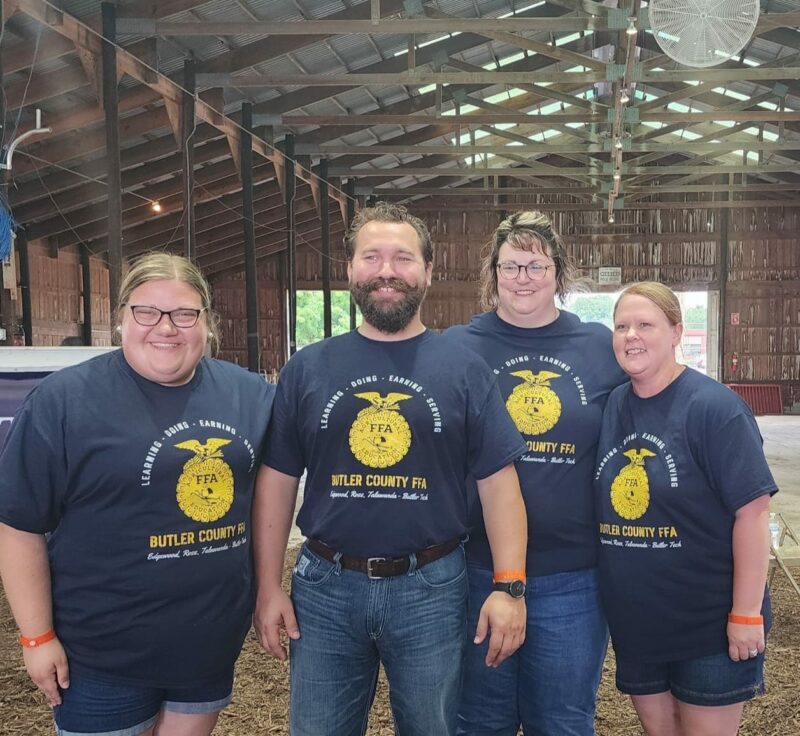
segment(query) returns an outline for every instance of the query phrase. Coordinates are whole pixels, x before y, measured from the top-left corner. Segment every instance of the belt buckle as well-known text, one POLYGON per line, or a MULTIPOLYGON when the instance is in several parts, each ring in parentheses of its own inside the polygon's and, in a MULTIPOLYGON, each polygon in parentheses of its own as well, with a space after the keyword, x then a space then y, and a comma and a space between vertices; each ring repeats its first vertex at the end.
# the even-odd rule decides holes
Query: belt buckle
POLYGON ((374 574, 373 569, 373 565, 388 561, 386 557, 372 557, 367 559, 367 574, 369 579, 381 579, 386 576, 374 574))

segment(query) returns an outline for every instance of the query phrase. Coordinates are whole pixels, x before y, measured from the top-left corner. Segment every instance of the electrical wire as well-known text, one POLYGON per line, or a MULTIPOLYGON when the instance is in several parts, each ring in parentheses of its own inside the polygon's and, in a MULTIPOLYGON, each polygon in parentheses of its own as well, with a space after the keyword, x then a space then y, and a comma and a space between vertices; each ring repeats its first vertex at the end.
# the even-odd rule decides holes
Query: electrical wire
MULTIPOLYGON (((245 218, 236 210, 225 203, 222 198, 212 194, 202 185, 196 185, 211 195, 223 208, 228 210, 245 220, 252 222, 255 228, 266 230, 272 233, 287 235, 289 231, 287 228, 274 228, 270 226, 259 223, 253 218, 245 218)), ((312 250, 331 261, 331 262, 348 264, 348 259, 340 259, 324 253, 303 237, 301 233, 295 231, 295 237, 312 250)))
MULTIPOLYGON (((34 168, 38 178, 54 207, 69 229, 75 236, 80 245, 88 245, 83 237, 77 232, 61 209, 59 207, 46 185, 43 179, 40 171, 35 161, 34 162, 34 168)), ((110 266, 108 258, 99 256, 99 254, 95 254, 105 266, 110 266)))
MULTIPOLYGON (((71 224, 66 214, 62 211, 48 187, 43 178, 37 162, 54 167, 83 179, 108 187, 108 182, 82 173, 61 165, 52 163, 32 154, 20 151, 20 155, 27 156, 33 163, 36 174, 42 187, 59 215, 80 244, 87 245, 86 240, 71 224)), ((210 195, 211 201, 217 202, 221 207, 235 214, 243 220, 251 221, 255 227, 276 234, 288 235, 288 230, 284 228, 277 228, 257 222, 254 218, 246 218, 238 211, 225 202, 222 195, 215 195, 207 188, 201 184, 195 182, 195 188, 199 188, 210 195)), ((337 258, 329 254, 327 256, 300 233, 296 231, 295 236, 299 241, 321 256, 328 258, 331 262, 342 263, 348 263, 346 259, 337 258)), ((181 216, 169 237, 161 247, 155 249, 167 249, 169 245, 175 242, 175 236, 182 225, 186 210, 182 210, 181 216)), ((149 204, 153 204, 155 200, 133 191, 122 190, 124 194, 130 194, 141 199, 149 204)), ((104 264, 109 262, 103 259, 104 264)))
MULTIPOLYGON (((36 156, 23 150, 18 150, 15 155, 24 156, 36 162, 42 163, 46 165, 72 174, 87 181, 103 185, 108 186, 107 181, 84 174, 78 171, 36 156)), ((156 200, 141 194, 131 189, 121 189, 121 195, 128 194, 139 198, 151 205, 155 204, 156 200)))
POLYGON ((35 66, 37 59, 43 27, 40 25, 38 28, 30 70, 21 101, 19 106, 13 131, 9 140, 9 144, 15 140, 21 119, 27 95, 34 71, 35 66))
MULTIPOLYGON (((247 130, 222 110, 218 110, 208 103, 203 101, 211 110, 224 118, 242 133, 248 134, 274 153, 283 157, 285 161, 289 162, 318 181, 322 181, 321 177, 310 169, 303 166, 295 159, 289 157, 274 146, 251 131, 247 130)), ((181 84, 171 79, 143 60, 135 56, 138 65, 167 80, 182 92, 197 99, 196 95, 188 90, 181 84)), ((116 42, 107 38, 99 31, 76 18, 76 22, 88 32, 94 35, 102 41, 110 44, 123 53, 130 55, 130 51, 126 49, 116 42)), ((350 197, 344 190, 328 181, 329 189, 352 201, 357 201, 355 197, 350 197)), ((50 0, 42 0, 43 4, 59 13, 66 12, 50 0)))

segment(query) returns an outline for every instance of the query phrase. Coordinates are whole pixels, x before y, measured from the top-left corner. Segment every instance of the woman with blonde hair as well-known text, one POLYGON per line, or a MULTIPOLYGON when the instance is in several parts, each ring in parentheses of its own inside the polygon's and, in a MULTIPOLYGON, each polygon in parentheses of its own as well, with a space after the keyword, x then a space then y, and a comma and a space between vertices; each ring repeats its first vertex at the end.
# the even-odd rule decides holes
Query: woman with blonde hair
POLYGON ((516 653, 495 669, 485 666, 486 646, 468 645, 457 733, 515 736, 521 724, 525 733, 552 736, 593 736, 595 701, 607 645, 607 629, 600 605, 597 577, 597 545, 592 496, 592 476, 603 407, 610 391, 626 379, 613 358, 610 330, 600 324, 586 323, 556 305, 556 295, 563 300, 577 282, 573 265, 549 219, 541 212, 518 212, 505 219, 493 234, 482 265, 482 305, 487 311, 451 331, 486 360, 496 375, 508 411, 527 444, 528 451, 516 464, 528 516, 528 544, 525 570, 516 571, 514 579, 494 576, 485 529, 477 512, 466 549, 470 590, 470 631, 475 629, 481 603, 493 589, 526 598, 528 614, 526 640, 516 653))
POLYGON ((253 485, 275 389, 256 375, 225 362, 203 357, 207 345, 218 338, 208 285, 195 265, 181 257, 155 252, 135 262, 121 284, 116 319, 121 348, 50 375, 30 393, 16 415, 0 458, 0 573, 16 621, 27 671, 53 707, 57 733, 63 736, 160 734, 171 736, 202 736, 212 731, 220 711, 231 699, 234 663, 250 625, 252 606, 249 518, 253 485))
POLYGON ((734 392, 702 374, 678 363, 674 355, 683 331, 679 301, 670 289, 652 281, 626 287, 614 309, 614 351, 619 364, 632 380, 611 393, 604 413, 595 479, 596 502, 600 535, 600 575, 602 595, 617 661, 616 682, 620 691, 630 694, 647 736, 736 735, 744 702, 763 691, 764 637, 769 625, 769 597, 765 587, 769 549, 768 516, 769 498, 777 489, 765 459, 758 427, 748 406, 734 392))

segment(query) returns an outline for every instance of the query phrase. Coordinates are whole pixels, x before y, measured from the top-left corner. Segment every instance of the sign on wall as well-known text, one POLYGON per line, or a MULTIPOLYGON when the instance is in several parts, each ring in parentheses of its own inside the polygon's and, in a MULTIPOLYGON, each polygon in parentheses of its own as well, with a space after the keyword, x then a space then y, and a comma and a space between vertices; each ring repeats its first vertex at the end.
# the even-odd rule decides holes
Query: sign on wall
POLYGON ((600 267, 598 270, 598 283, 601 285, 621 285, 621 267, 600 267))

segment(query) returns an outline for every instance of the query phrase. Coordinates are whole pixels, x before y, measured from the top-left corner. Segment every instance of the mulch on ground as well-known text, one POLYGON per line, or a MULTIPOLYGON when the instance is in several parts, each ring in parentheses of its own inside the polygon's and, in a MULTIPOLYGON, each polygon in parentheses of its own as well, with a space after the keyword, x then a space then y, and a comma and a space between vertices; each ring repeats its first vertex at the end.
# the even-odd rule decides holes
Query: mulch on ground
MULTIPOLYGON (((782 577, 776 577, 773 589, 774 626, 770 637, 766 662, 767 694, 746 706, 740 736, 800 736, 800 599, 782 577)), ((215 736, 243 736, 268 735, 283 736, 287 735, 288 667, 265 655, 252 634, 248 638, 237 666, 234 701, 221 715, 215 736)), ((53 731, 50 710, 25 673, 16 637, 17 631, 4 597, 0 593, 0 659, 4 664, 0 677, 0 732, 6 736, 50 736, 53 731)), ((639 736, 642 732, 629 701, 614 689, 614 659, 611 650, 606 661, 598 702, 597 736, 639 736)), ((391 736, 393 729, 385 683, 381 681, 371 715, 368 736, 391 736)), ((294 560, 290 553, 286 560, 294 560)))

